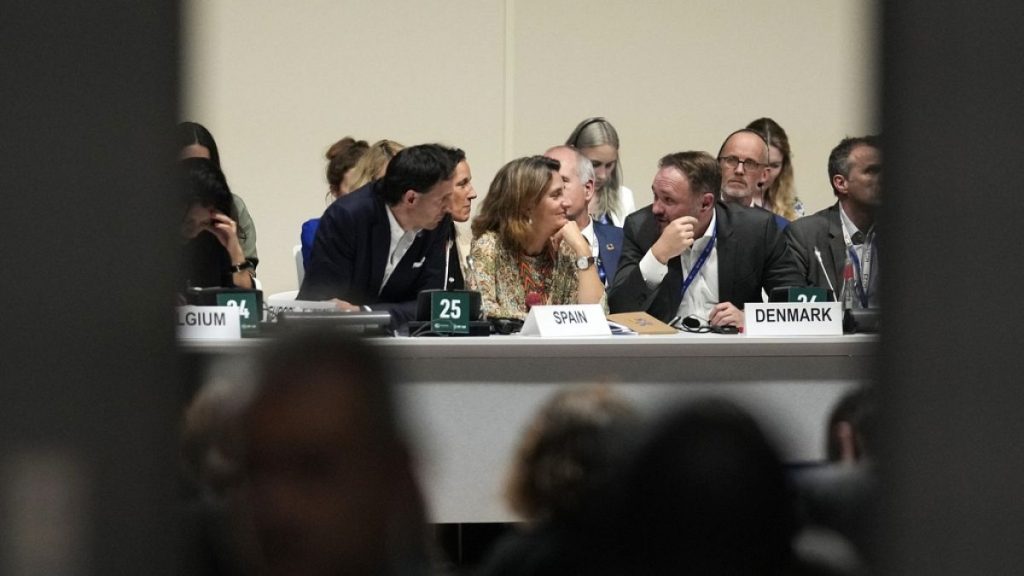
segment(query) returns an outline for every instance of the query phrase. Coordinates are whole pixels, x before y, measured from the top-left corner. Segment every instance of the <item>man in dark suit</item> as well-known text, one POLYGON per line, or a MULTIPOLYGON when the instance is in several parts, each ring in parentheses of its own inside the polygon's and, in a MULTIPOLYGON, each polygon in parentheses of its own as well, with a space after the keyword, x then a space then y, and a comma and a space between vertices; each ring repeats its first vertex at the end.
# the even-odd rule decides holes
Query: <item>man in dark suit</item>
POLYGON ((446 231, 439 227, 448 213, 453 187, 453 174, 459 152, 436 144, 426 144, 403 149, 390 161, 384 177, 338 199, 324 213, 314 241, 310 265, 299 293, 299 300, 335 300, 340 310, 386 310, 391 313, 394 327, 403 324, 414 318, 418 293, 423 290, 441 288, 444 280, 446 231))
POLYGON ((705 152, 681 152, 662 157, 652 187, 654 203, 630 215, 624 224, 624 245, 618 271, 608 297, 611 312, 645 311, 666 322, 677 316, 694 316, 711 325, 744 326, 744 303, 762 301, 761 289, 806 285, 771 214, 765 211, 715 201, 723 178, 718 161, 705 152))
POLYGON ((577 224, 583 236, 590 244, 597 263, 599 276, 607 289, 610 285, 617 270, 622 247, 623 233, 622 229, 616 226, 599 222, 591 218, 588 212, 588 207, 594 195, 596 178, 592 162, 575 149, 567 146, 557 146, 548 150, 544 155, 559 162, 560 166, 559 172, 564 185, 564 197, 570 204, 566 216, 577 224))
POLYGON ((872 307, 878 304, 875 220, 881 197, 881 177, 882 165, 880 143, 877 135, 843 139, 830 153, 828 169, 831 183, 837 202, 828 208, 794 222, 786 229, 786 238, 799 270, 810 285, 832 290, 840 298, 844 280, 843 270, 849 258, 851 266, 855 263, 853 283, 857 293, 852 299, 854 307, 872 307), (857 258, 848 257, 851 251, 857 258))

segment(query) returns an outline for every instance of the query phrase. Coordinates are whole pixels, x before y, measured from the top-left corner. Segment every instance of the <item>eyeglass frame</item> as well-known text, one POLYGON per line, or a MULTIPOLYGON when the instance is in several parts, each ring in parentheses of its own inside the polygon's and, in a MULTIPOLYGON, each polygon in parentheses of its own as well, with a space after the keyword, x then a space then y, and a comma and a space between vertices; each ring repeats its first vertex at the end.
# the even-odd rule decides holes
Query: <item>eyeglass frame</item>
POLYGON ((720 164, 724 164, 734 170, 742 164, 745 170, 763 170, 769 167, 769 164, 764 164, 752 159, 742 159, 736 156, 724 156, 717 159, 720 164))

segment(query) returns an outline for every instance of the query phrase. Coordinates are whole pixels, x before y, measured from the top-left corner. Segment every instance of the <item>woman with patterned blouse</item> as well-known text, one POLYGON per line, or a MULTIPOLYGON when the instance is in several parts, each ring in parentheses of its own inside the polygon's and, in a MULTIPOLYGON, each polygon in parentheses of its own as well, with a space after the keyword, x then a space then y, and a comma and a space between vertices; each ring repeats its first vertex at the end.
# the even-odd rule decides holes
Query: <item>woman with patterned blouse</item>
POLYGON ((558 171, 559 161, 539 156, 511 160, 496 174, 481 207, 481 211, 472 224, 473 239, 470 252, 468 287, 481 293, 482 311, 488 318, 504 318, 525 319, 531 305, 595 304, 604 302, 604 288, 595 266, 590 246, 575 223, 567 219, 563 183, 558 171))

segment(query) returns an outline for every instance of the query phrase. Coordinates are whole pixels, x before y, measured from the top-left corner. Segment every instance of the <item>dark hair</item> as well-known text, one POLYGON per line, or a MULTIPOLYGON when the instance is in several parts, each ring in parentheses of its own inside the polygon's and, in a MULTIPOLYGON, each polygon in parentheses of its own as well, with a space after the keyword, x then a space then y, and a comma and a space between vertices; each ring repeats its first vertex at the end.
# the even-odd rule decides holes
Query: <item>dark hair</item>
POLYGON ((532 520, 549 520, 575 513, 589 496, 610 474, 617 455, 619 436, 627 432, 639 418, 629 402, 607 385, 563 389, 550 399, 534 417, 519 443, 506 488, 506 498, 511 508, 525 518, 532 520))
POLYGON ((690 186, 691 194, 696 195, 711 194, 716 196, 721 185, 721 168, 717 160, 704 151, 688 151, 669 154, 659 160, 658 168, 673 167, 680 171, 687 179, 690 186))
POLYGON ((779 574, 793 560, 791 540, 798 528, 794 496, 787 479, 784 466, 773 444, 747 412, 725 399, 707 398, 677 407, 655 423, 648 435, 631 450, 633 457, 624 468, 621 483, 611 486, 608 496, 610 509, 602 508, 593 519, 603 536, 599 542, 615 546, 610 563, 631 568, 621 573, 664 574, 684 572, 698 574, 779 574))
POLYGON ((863 388, 857 388, 845 395, 835 406, 829 416, 826 443, 827 459, 832 462, 839 462, 842 458, 842 442, 838 433, 838 427, 841 422, 848 423, 853 433, 853 445, 855 458, 859 460, 864 457, 870 444, 870 439, 873 431, 874 409, 869 399, 867 390, 863 388))
POLYGON ((850 164, 849 157, 854 148, 863 145, 872 147, 881 150, 881 138, 877 135, 868 135, 859 137, 846 137, 831 151, 828 161, 828 171, 829 181, 833 188, 834 193, 836 193, 835 187, 832 183, 835 175, 849 176, 849 172, 850 164))
POLYGON ((188 146, 198 144, 208 149, 211 161, 219 170, 220 164, 219 152, 215 141, 211 133, 201 124, 194 122, 187 121, 179 123, 177 127, 178 133, 178 149, 181 150, 188 146))
POLYGON ((366 152, 369 148, 369 144, 363 140, 356 141, 351 137, 346 136, 331 146, 325 154, 328 164, 326 170, 326 177, 331 191, 337 193, 345 175, 366 152))
POLYGON ((460 153, 463 159, 465 154, 460 150, 448 148, 439 144, 425 144, 405 148, 398 152, 389 163, 384 177, 378 190, 388 205, 396 205, 409 189, 421 194, 426 193, 439 182, 451 179, 460 153))
POLYGON ((237 221, 232 195, 222 171, 209 159, 196 157, 184 159, 179 162, 181 182, 182 201, 186 210, 190 207, 196 205, 213 208, 237 221))
POLYGON ((369 345, 365 341, 335 330, 315 329, 292 333, 270 345, 261 362, 254 401, 273 393, 287 393, 289 389, 315 382, 331 382, 337 386, 350 388, 360 400, 359 409, 375 440, 385 446, 402 442, 393 390, 394 382, 391 372, 377 347, 369 345))

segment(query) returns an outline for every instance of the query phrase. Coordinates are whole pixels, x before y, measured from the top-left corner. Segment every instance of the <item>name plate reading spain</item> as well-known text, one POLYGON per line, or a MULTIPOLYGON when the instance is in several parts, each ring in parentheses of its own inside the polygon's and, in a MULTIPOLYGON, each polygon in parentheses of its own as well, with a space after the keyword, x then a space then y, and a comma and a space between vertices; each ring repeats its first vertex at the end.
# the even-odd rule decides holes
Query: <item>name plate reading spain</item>
POLYGON ((241 335, 241 328, 239 312, 239 306, 194 306, 189 305, 177 307, 178 316, 177 329, 178 337, 184 339, 229 340, 239 339, 241 335))
POLYGON ((521 335, 549 337, 611 336, 611 332, 602 307, 596 303, 587 305, 533 306, 530 311, 521 331, 521 335))
POLYGON ((470 298, 468 292, 458 292, 438 291, 431 293, 431 331, 440 334, 469 334, 470 298))
POLYGON ((748 303, 745 308, 745 334, 749 336, 803 336, 826 335, 838 336, 843 334, 842 325, 843 314, 841 304, 836 302, 805 302, 803 303, 748 303))

